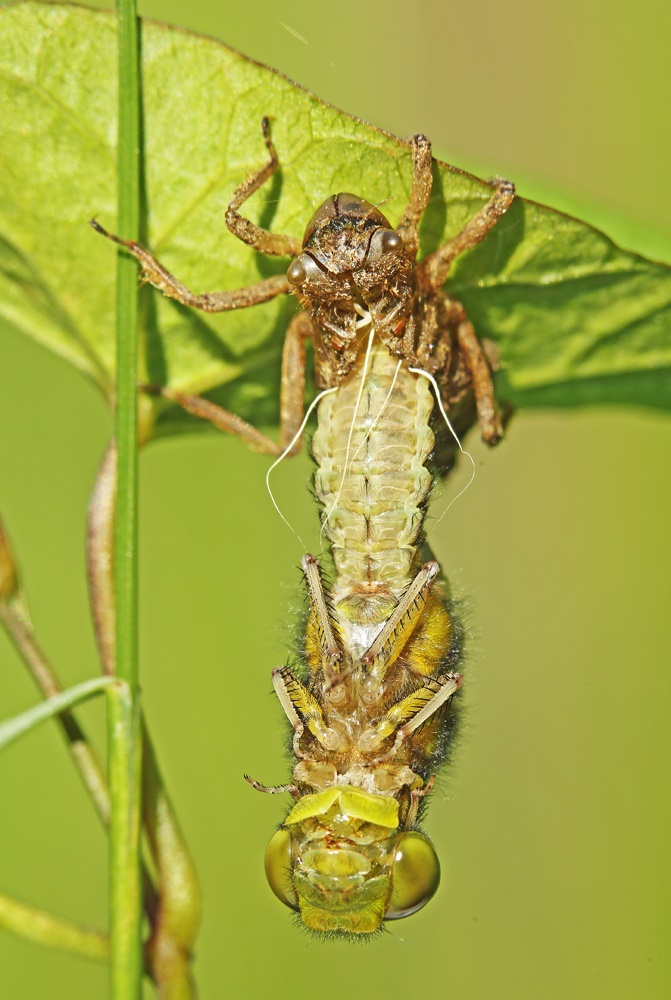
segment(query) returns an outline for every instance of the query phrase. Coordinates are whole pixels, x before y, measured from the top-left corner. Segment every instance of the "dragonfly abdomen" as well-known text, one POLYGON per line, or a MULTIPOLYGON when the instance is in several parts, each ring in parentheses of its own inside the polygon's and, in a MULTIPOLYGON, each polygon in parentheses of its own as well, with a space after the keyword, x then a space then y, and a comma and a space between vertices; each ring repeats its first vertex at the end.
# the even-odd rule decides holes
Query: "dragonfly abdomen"
POLYGON ((349 590, 353 586, 380 583, 397 595, 406 589, 416 567, 418 547, 421 543, 424 505, 433 478, 425 465, 435 441, 429 422, 434 403, 428 383, 399 364, 382 344, 376 344, 368 356, 367 366, 363 355, 336 393, 325 397, 319 407, 318 429, 313 437, 313 453, 318 465, 315 477, 315 492, 322 506, 322 527, 331 545, 339 586, 349 590))

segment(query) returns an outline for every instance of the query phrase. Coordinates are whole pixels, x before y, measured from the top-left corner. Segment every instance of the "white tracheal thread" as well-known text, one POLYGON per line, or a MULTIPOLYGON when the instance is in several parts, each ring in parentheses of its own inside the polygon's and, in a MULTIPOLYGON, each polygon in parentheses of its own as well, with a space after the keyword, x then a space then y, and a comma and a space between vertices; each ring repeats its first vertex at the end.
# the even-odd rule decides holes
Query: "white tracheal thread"
POLYGON ((305 414, 302 422, 298 430, 291 441, 282 453, 272 464, 267 471, 265 479, 268 492, 276 511, 305 549, 305 544, 302 539, 281 511, 274 497, 269 481, 270 475, 280 462, 284 460, 301 436, 312 412, 321 400, 327 395, 338 390, 336 386, 322 391, 317 395, 308 408, 305 414))
POLYGON ((357 457, 369 438, 371 434, 376 428, 385 411, 393 392, 403 360, 399 359, 392 381, 390 388, 372 424, 366 433, 363 439, 352 457, 353 462, 357 457))
MULTIPOLYGON (((461 453, 469 458, 472 466, 472 470, 471 475, 467 483, 457 495, 453 498, 437 520, 431 525, 431 531, 435 530, 442 519, 447 513, 455 502, 466 492, 471 485, 476 475, 476 465, 472 455, 462 447, 461 442, 452 425, 448 417, 443 404, 439 387, 434 377, 429 373, 422 369, 410 367, 408 370, 413 373, 424 376, 431 382, 441 414, 448 428, 455 440, 461 453)), ((427 531, 427 536, 431 533, 427 531)))
POLYGON ((370 358, 375 332, 374 328, 371 324, 371 328, 366 349, 361 380, 348 437, 344 463, 342 475, 337 494, 330 508, 322 522, 320 534, 320 538, 323 538, 325 528, 333 512, 338 504, 348 472, 349 454, 357 416, 362 397, 369 366, 370 358))
POLYGON ((362 307, 357 303, 354 303, 354 309, 358 314, 360 318, 355 322, 356 329, 358 330, 369 325, 372 321, 370 312, 362 307))

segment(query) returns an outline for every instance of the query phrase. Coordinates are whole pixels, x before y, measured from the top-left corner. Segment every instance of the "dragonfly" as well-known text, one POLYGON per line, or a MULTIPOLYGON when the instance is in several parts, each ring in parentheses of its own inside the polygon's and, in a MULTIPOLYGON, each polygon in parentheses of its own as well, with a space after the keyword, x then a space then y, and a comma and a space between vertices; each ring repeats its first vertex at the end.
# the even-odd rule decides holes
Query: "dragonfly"
POLYGON ((456 717, 454 699, 462 684, 463 632, 437 560, 425 558, 425 516, 433 478, 429 466, 436 444, 434 410, 452 427, 448 414, 464 429, 476 420, 488 446, 501 440, 502 425, 492 379, 492 361, 460 302, 442 290, 454 259, 483 240, 511 205, 516 193, 510 181, 494 181, 492 196, 455 237, 418 262, 418 229, 432 192, 432 145, 423 134, 412 137, 413 176, 409 201, 395 229, 378 207, 347 191, 330 196, 315 210, 302 239, 270 232, 246 219, 238 210, 279 168, 267 118, 261 123, 270 160, 235 189, 225 217, 230 232, 261 253, 293 258, 286 273, 237 289, 197 295, 184 286, 144 247, 93 227, 127 249, 140 262, 142 278, 182 304, 213 313, 246 308, 284 294, 296 296, 302 308, 289 323, 283 346, 278 443, 205 398, 149 387, 264 453, 281 458, 297 453, 305 423, 306 342, 314 347, 317 426, 312 441, 315 492, 328 551, 329 585, 317 558, 307 553, 301 561, 309 609, 296 667, 280 666, 272 672, 273 687, 291 727, 294 764, 290 783, 270 787, 247 777, 258 791, 292 796, 287 816, 268 842, 264 865, 270 889, 317 936, 358 939, 381 932, 385 923, 414 914, 434 896, 440 880, 440 860, 421 823, 436 774, 450 753, 456 717))

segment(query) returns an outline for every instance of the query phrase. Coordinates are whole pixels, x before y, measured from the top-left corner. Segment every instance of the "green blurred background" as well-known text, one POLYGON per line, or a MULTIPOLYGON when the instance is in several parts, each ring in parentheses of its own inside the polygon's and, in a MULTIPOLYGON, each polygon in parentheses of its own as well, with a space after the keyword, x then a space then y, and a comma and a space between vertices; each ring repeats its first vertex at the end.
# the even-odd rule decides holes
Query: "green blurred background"
MULTIPOLYGON (((281 711, 271 695, 270 669, 282 661, 300 597, 298 543, 273 512, 262 483, 267 461, 221 435, 187 437, 154 445, 141 457, 141 671, 146 705, 167 780, 200 871, 206 906, 196 968, 203 995, 333 1000, 345 996, 444 995, 457 999, 665 998, 671 994, 669 967, 669 568, 668 461, 671 421, 655 411, 614 409, 522 412, 515 418, 506 442, 491 455, 471 439, 479 471, 474 485, 442 521, 431 540, 457 595, 465 599, 470 632, 464 733, 457 761, 435 795, 427 824, 444 864, 444 883, 431 905, 368 948, 319 944, 304 937, 265 886, 261 856, 284 803, 255 793, 241 779, 245 770, 266 783, 285 780, 281 711)), ((521 193, 595 222, 626 247, 671 261, 671 202, 668 191, 671 121, 671 9, 665 1, 512 3, 365 2, 217 5, 198 0, 142 1, 142 13, 215 36, 284 72, 335 105, 401 136, 424 130, 441 158, 482 174, 511 176, 521 193)), ((39 637, 68 685, 95 673, 96 664, 84 582, 84 521, 87 495, 110 430, 110 416, 96 390, 66 364, 10 330, 0 332, 0 508, 18 552, 39 637)), ((54 727, 44 728, 7 751, 0 761, 0 887, 21 899, 102 927, 106 919, 106 844, 54 727)), ((3 998, 105 998, 106 970, 1 935, 3 998)), ((309 462, 302 457, 280 471, 276 489, 288 516, 308 538, 316 519, 308 489, 309 462)), ((36 694, 8 643, 0 636, 2 716, 28 708, 36 694)), ((82 713, 102 737, 102 707, 82 713)))

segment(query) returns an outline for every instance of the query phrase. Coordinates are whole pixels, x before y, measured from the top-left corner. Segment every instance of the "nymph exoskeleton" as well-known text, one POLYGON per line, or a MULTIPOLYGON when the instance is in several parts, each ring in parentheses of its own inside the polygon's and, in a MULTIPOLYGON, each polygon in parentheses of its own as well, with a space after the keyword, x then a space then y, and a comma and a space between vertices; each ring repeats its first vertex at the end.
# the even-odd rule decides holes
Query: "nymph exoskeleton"
POLYGON ((284 293, 294 293, 303 307, 288 326, 283 353, 278 445, 241 419, 203 399, 160 389, 162 394, 269 455, 289 454, 296 449, 304 412, 306 339, 313 341, 317 385, 328 392, 319 404, 313 451, 317 464, 315 487, 335 569, 333 585, 325 595, 317 560, 305 555, 303 567, 310 602, 301 672, 282 667, 273 672, 273 685, 293 729, 295 764, 292 784, 271 789, 252 781, 260 791, 289 791, 297 801, 266 849, 266 871, 271 888, 313 931, 341 935, 371 934, 386 920, 406 916, 423 906, 436 890, 440 867, 431 843, 417 828, 420 808, 446 751, 451 728, 450 699, 461 685, 459 632, 435 560, 421 564, 423 512, 432 480, 426 464, 435 444, 430 422, 434 400, 425 374, 440 392, 442 409, 452 409, 473 391, 483 439, 491 445, 500 440, 501 428, 488 361, 461 304, 441 290, 453 259, 482 240, 513 201, 514 187, 497 181, 492 197, 456 237, 417 264, 418 226, 431 194, 431 146, 423 135, 412 138, 413 178, 409 202, 395 230, 378 208, 347 192, 332 196, 317 208, 301 240, 268 232, 243 218, 237 210, 276 170, 278 162, 265 120, 262 127, 271 160, 235 191, 225 218, 231 233, 262 253, 294 256, 287 273, 232 291, 197 295, 186 289, 143 247, 117 239, 141 262, 143 277, 180 303, 213 312, 247 307, 284 293))

